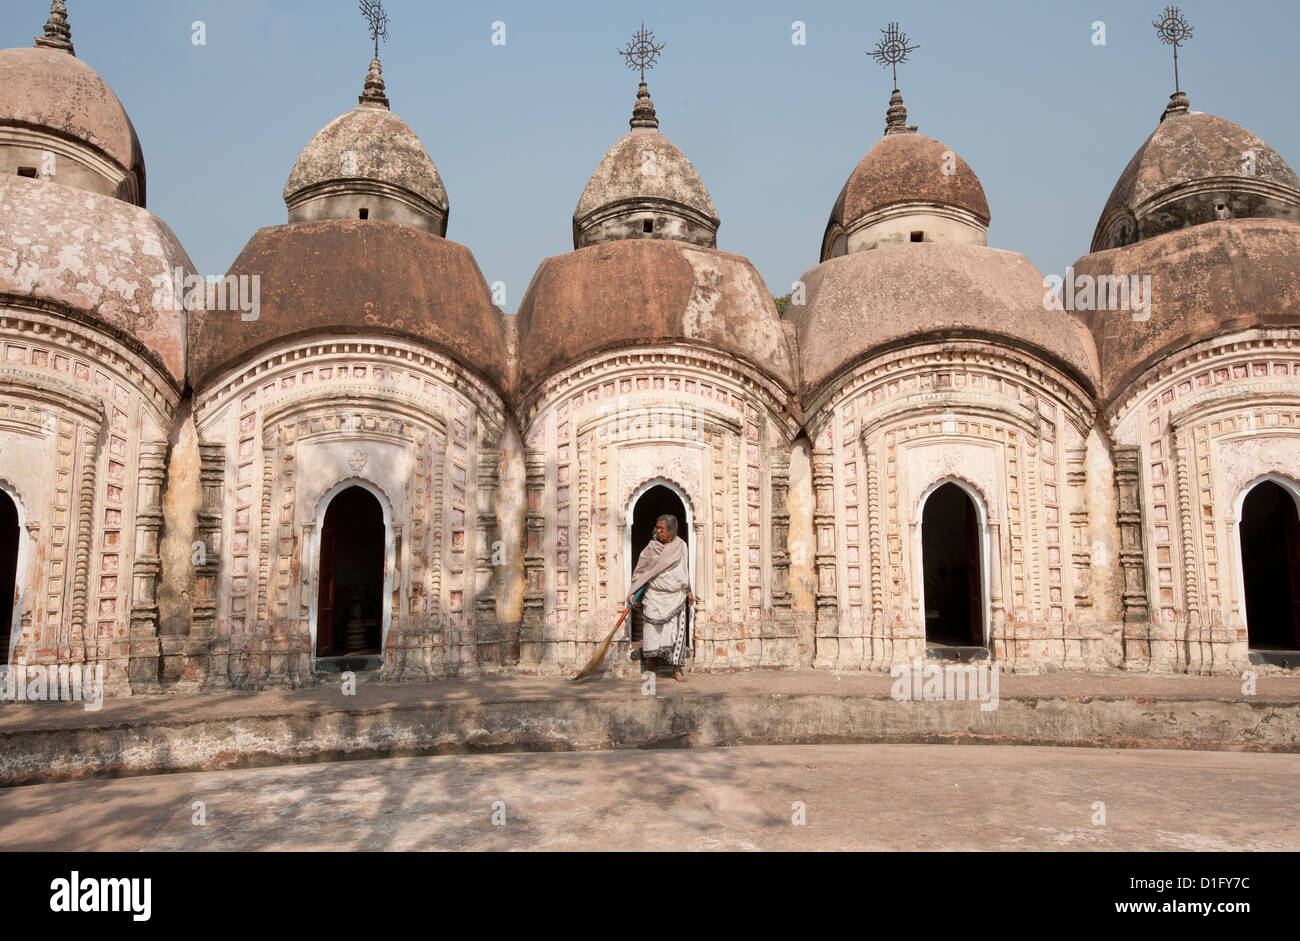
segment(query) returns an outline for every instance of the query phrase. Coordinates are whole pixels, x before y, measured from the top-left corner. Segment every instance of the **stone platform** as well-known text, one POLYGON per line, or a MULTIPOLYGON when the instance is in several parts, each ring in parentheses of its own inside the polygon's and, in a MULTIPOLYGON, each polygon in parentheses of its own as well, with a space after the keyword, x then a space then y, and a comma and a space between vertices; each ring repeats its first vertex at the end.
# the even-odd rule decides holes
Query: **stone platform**
POLYGON ((360 679, 352 696, 336 682, 307 689, 109 699, 99 711, 86 711, 80 703, 0 703, 0 785, 9 786, 62 780, 395 756, 518 751, 568 751, 656 747, 876 743, 978 743, 1300 752, 1300 676, 1264 676, 1247 696, 1239 678, 1118 674, 1001 675, 996 709, 974 700, 896 701, 887 673, 757 672, 691 676, 684 685, 660 676, 653 696, 643 694, 640 679, 597 678, 580 684, 553 677, 475 678, 416 685, 387 685, 360 679))

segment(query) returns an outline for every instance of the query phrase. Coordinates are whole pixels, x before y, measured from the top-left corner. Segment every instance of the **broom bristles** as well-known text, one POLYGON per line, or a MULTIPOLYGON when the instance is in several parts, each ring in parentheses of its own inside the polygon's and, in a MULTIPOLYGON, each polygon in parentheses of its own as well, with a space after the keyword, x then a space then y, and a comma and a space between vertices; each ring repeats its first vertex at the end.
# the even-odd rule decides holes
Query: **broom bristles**
POLYGON ((592 657, 578 674, 574 677, 574 681, 585 679, 598 671, 604 660, 622 623, 621 618, 619 623, 604 639, 597 649, 592 657))
MULTIPOLYGON (((582 670, 573 678, 575 682, 586 678, 597 672, 602 664, 613 642, 614 638, 631 611, 630 603, 625 609, 612 630, 604 639, 582 670)), ((633 595, 634 603, 645 592, 645 585, 633 595)))

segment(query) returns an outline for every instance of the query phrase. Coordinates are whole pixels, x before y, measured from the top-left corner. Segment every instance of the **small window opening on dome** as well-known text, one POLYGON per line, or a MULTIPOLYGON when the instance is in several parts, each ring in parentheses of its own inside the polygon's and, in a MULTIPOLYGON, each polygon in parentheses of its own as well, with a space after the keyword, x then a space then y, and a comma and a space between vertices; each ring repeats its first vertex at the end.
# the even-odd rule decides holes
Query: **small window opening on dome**
POLYGON ((359 219, 364 220, 368 220, 369 216, 369 212, 368 208, 361 208, 359 211, 359 219))
POLYGON ((919 243, 924 241, 924 235, 923 231, 912 231, 910 237, 910 242, 919 243))
POLYGON ((37 177, 37 169, 34 167, 19 167, 17 171, 17 175, 22 177, 33 178, 33 179, 37 177))
POLYGON ((652 233, 654 225, 652 220, 647 219, 643 221, 643 233, 652 233))

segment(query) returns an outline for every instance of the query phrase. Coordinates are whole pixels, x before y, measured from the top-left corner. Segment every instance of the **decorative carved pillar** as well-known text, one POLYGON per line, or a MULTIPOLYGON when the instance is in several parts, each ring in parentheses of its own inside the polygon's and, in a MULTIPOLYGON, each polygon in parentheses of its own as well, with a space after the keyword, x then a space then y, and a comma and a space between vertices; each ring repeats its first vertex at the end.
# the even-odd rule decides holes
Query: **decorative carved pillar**
POLYGON ((444 434, 435 433, 431 447, 434 459, 431 464, 430 484, 431 508, 432 515, 428 543, 429 592, 428 601, 429 623, 433 632, 434 658, 441 656, 440 646, 442 642, 442 576, 444 543, 447 538, 444 523, 444 512, 445 498, 444 469, 447 458, 448 439, 444 434))
POLYGON ((870 446, 864 449, 868 502, 868 550, 870 558, 870 579, 872 622, 872 634, 878 633, 884 622, 884 585, 883 580, 884 558, 884 548, 882 543, 880 478, 877 466, 878 450, 870 446))
POLYGON ((1089 505, 1087 487, 1086 448, 1066 448, 1066 480, 1071 502, 1070 517, 1073 576, 1073 603, 1075 608, 1091 607, 1091 549, 1088 538, 1088 525, 1089 505))
POLYGON ((133 692, 155 691, 159 688, 161 654, 158 636, 159 611, 156 594, 157 582, 161 568, 160 538, 163 516, 161 498, 165 475, 166 442, 141 443, 138 455, 136 529, 129 634, 129 655, 128 678, 133 692))
POLYGON ((1126 661, 1145 667, 1150 659, 1149 634, 1150 618, 1146 574, 1140 482, 1140 448, 1136 446, 1115 446, 1114 451, 1118 523, 1120 534, 1119 560, 1123 577, 1122 603, 1124 612, 1124 656, 1126 661))
POLYGON ((593 559, 591 550, 592 530, 592 495, 591 464, 593 460, 592 433, 582 435, 578 445, 578 561, 577 619, 583 630, 587 627, 591 612, 591 600, 593 559))
POLYGON ((1014 636, 1007 631, 1007 621, 1003 591, 1003 561, 1001 527, 998 521, 990 518, 989 523, 990 583, 990 605, 991 615, 990 636, 996 656, 997 641, 1001 640, 1004 650, 1003 660, 1008 670, 1013 669, 1016 659, 1014 636))
POLYGON ((270 617, 269 584, 271 557, 271 505, 273 474, 275 459, 275 442, 273 438, 266 438, 263 447, 263 468, 259 526, 260 530, 257 597, 254 609, 257 624, 268 624, 270 617))
MULTIPOLYGON (((11 645, 15 640, 22 644, 29 643, 33 638, 33 611, 38 605, 39 591, 32 591, 25 598, 25 603, 20 614, 16 637, 11 633, 11 645)), ((35 550, 40 544, 41 523, 35 520, 28 520, 25 525, 29 546, 35 550)), ((35 572, 33 576, 33 587, 40 587, 41 573, 35 572)), ((70 650, 70 659, 79 659, 76 652, 70 650)), ((24 578, 24 573, 18 572, 16 577, 20 580, 24 578)), ((8 655, 11 651, 4 651, 4 655, 8 655)), ((22 584, 19 580, 16 587, 22 584)), ((84 660, 84 654, 79 658, 84 660)))
MULTIPOLYGON (((787 451, 773 449, 769 456, 766 518, 760 508, 759 519, 768 521, 768 590, 766 604, 768 621, 761 629, 760 666, 797 666, 800 660, 794 628, 793 597, 790 585, 790 559, 789 540, 790 518, 788 501, 789 489, 789 460, 787 451)), ((751 588, 753 558, 748 559, 751 588)), ((760 493, 759 508, 764 505, 760 493)))
POLYGON ((743 564, 742 547, 746 541, 747 526, 742 511, 744 485, 743 432, 739 435, 727 435, 727 450, 729 457, 727 496, 731 515, 729 558, 729 571, 734 573, 731 593, 733 625, 742 625, 746 618, 746 568, 743 564))
POLYGON ((781 454, 771 458, 771 603, 774 620, 783 625, 792 624, 792 595, 789 583, 790 555, 788 540, 789 536, 790 516, 788 505, 789 477, 789 460, 781 454))
POLYGON ((1045 577, 1040 548, 1044 535, 1042 531, 1044 519, 1041 494, 1039 456, 1040 452, 1039 439, 1035 434, 1025 437, 1025 459, 1022 464, 1026 499, 1024 506, 1027 515, 1024 542, 1028 558, 1025 570, 1027 584, 1026 604, 1030 609, 1030 620, 1042 622, 1046 621, 1047 615, 1045 600, 1045 577))
POLYGON ((544 553, 546 465, 545 452, 528 448, 525 453, 526 485, 526 500, 525 521, 526 539, 524 556, 525 584, 520 644, 520 662, 532 665, 540 664, 542 656, 542 629, 545 610, 545 557, 544 553))
MULTIPOLYGON (((80 473, 77 513, 77 540, 74 566, 71 635, 68 639, 71 646, 82 645, 86 662, 92 662, 100 659, 97 631, 93 628, 88 631, 86 614, 88 604, 90 559, 93 539, 95 480, 97 475, 98 427, 84 426, 78 457, 80 473)), ((60 642, 59 647, 67 646, 60 642)))
POLYGON ((911 622, 920 626, 922 640, 926 639, 926 621, 925 612, 921 610, 921 590, 923 586, 924 570, 924 545, 916 557, 911 557, 911 549, 918 544, 919 519, 911 519, 906 521, 906 537, 904 544, 909 563, 906 569, 908 573, 909 599, 908 605, 911 622))
POLYGON ((1202 652, 1199 641, 1202 618, 1199 601, 1200 596, 1194 547, 1193 524, 1189 476, 1189 443, 1185 435, 1178 435, 1175 444, 1175 470, 1177 477, 1177 485, 1183 574, 1184 580, 1184 611, 1187 636, 1184 643, 1176 643, 1175 669, 1200 672, 1202 657, 1202 652))
POLYGON ((1000 533, 1001 527, 997 520, 989 520, 990 536, 990 601, 993 623, 999 626, 1005 625, 1007 619, 1004 605, 1002 576, 1003 570, 1002 542, 1000 533))
POLYGON ((702 632, 696 634, 704 638, 704 656, 696 661, 696 669, 711 667, 718 648, 713 642, 718 631, 726 632, 728 594, 734 582, 728 576, 727 551, 727 536, 729 529, 726 519, 725 493, 726 483, 725 452, 725 436, 711 427, 706 429, 712 466, 712 481, 709 487, 709 512, 711 519, 710 531, 713 585, 712 617, 705 621, 702 632))
MULTIPOLYGON (((1229 642, 1248 642, 1246 629, 1241 617, 1241 592, 1245 590, 1239 579, 1238 565, 1221 565, 1220 569, 1228 586, 1229 608, 1227 621, 1229 642)), ((1230 507, 1224 507, 1222 511, 1223 527, 1222 545, 1227 553, 1239 552, 1240 535, 1237 529, 1238 521, 1230 507)), ((1211 633, 1212 640, 1215 634, 1211 633)))
POLYGON ((218 637, 217 618, 219 603, 218 593, 224 507, 225 453, 223 444, 200 444, 200 484, 202 497, 196 533, 203 549, 195 548, 195 597, 192 608, 191 629, 186 650, 188 676, 209 688, 226 688, 229 684, 229 637, 218 637))
POLYGON ((480 653, 484 650, 484 643, 489 644, 487 656, 493 663, 500 662, 499 635, 496 613, 496 598, 493 557, 497 536, 496 495, 497 473, 501 455, 500 449, 481 446, 479 450, 476 497, 477 509, 477 549, 475 563, 474 627, 480 643, 480 653))
POLYGON ((835 523, 834 453, 830 448, 815 448, 812 457, 813 483, 815 497, 814 528, 816 535, 816 547, 814 558, 817 575, 816 603, 817 609, 817 649, 815 666, 832 667, 838 658, 838 646, 839 602, 837 586, 837 562, 835 523))
POLYGON ((1069 503, 1072 603, 1065 613, 1064 638, 1065 655, 1064 665, 1067 670, 1082 670, 1087 668, 1084 633, 1081 617, 1091 613, 1091 551, 1088 528, 1089 508, 1088 479, 1086 461, 1087 447, 1065 449, 1065 480, 1069 503))

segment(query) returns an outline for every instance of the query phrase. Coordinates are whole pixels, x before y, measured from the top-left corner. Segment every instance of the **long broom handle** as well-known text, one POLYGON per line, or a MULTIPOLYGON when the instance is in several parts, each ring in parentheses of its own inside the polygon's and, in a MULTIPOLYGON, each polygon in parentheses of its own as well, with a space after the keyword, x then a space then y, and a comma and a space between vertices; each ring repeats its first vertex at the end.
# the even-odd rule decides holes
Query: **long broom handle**
POLYGON ((618 624, 620 625, 630 612, 633 605, 638 602, 643 594, 648 588, 648 584, 638 589, 633 595, 633 600, 626 607, 619 620, 618 624))

